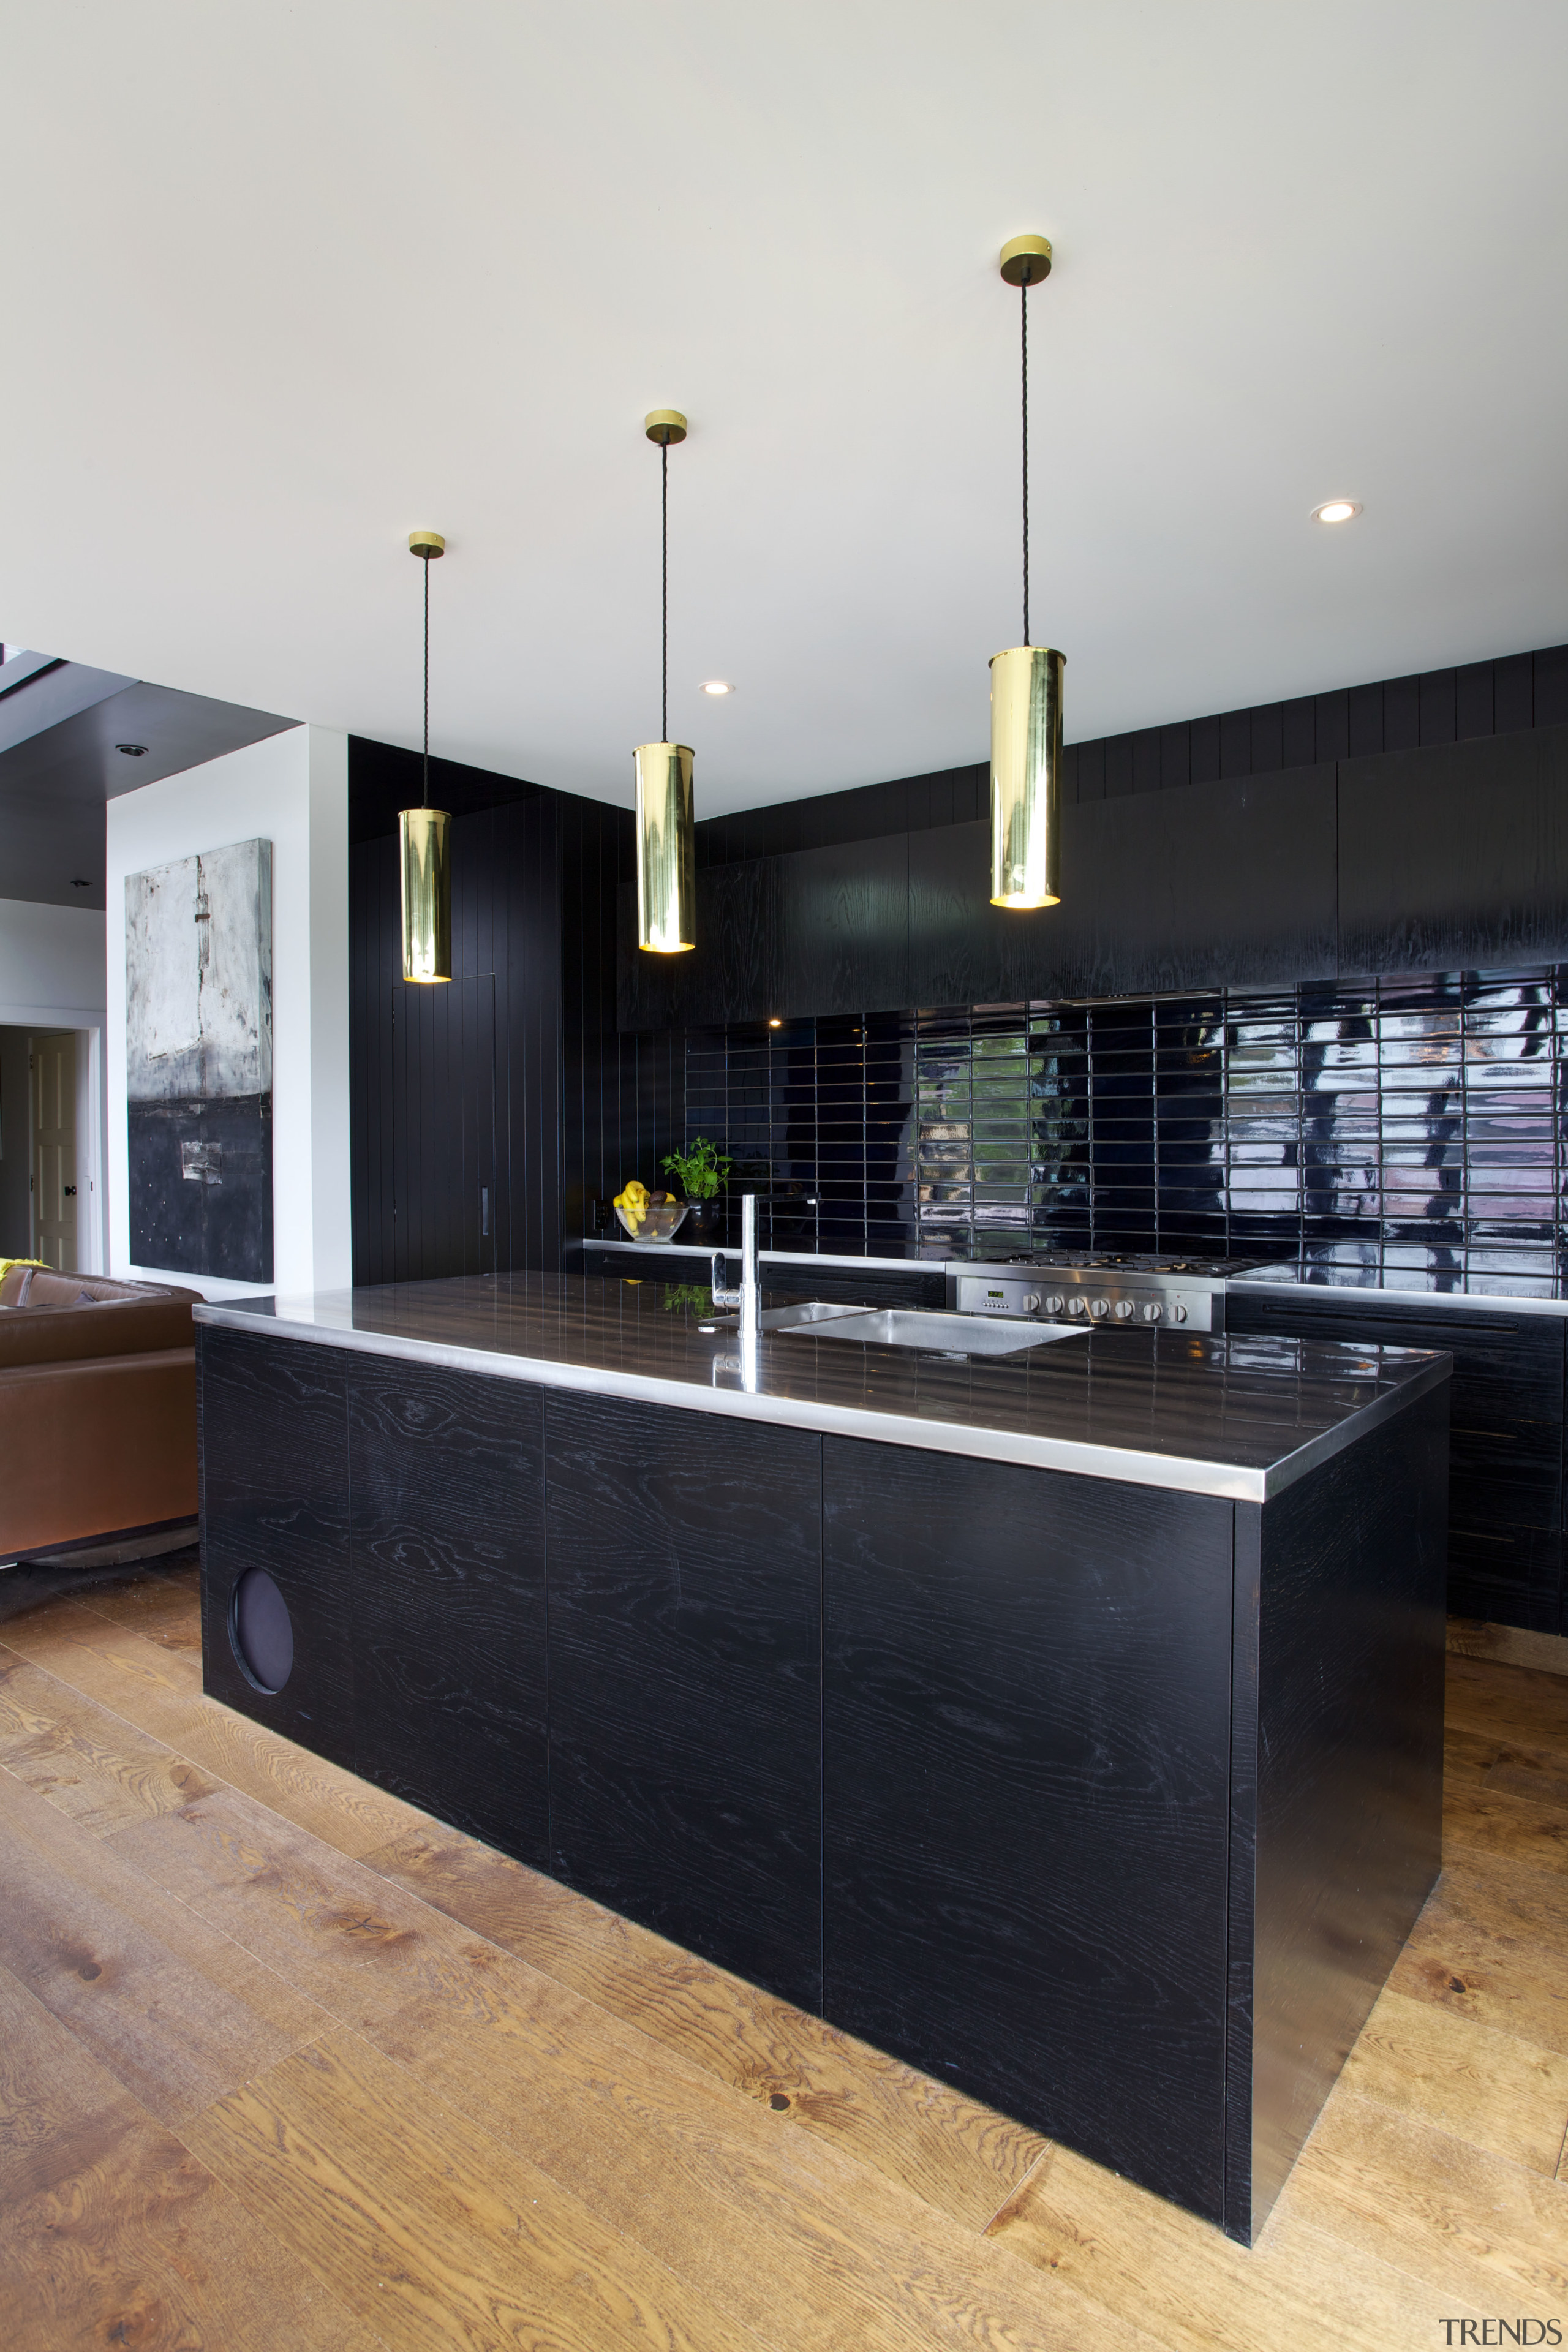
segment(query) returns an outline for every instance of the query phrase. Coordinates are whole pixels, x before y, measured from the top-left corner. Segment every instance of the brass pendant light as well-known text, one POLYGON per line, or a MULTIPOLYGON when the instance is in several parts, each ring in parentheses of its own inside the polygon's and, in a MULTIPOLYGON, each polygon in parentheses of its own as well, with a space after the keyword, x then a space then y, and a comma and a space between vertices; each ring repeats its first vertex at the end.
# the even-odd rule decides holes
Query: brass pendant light
POLYGON ((1027 299, 1030 284, 1043 281, 1051 270, 1052 248, 1045 237, 1027 234, 1012 239, 1002 249, 999 265, 1004 281, 1021 289, 1023 478, 1023 644, 991 658, 992 758, 991 761, 992 904, 1021 911, 1059 903, 1059 773, 1061 765, 1063 655, 1030 643, 1028 517, 1027 299))
MULTIPOLYGON (((635 751, 638 948, 663 955, 689 950, 695 946, 695 855, 693 798, 693 753, 689 747, 667 740, 637 746, 635 751)), ((655 410, 645 418, 645 432, 661 450, 662 574, 662 730, 668 739, 668 462, 669 447, 686 439, 689 420, 675 410, 655 410)))
POLYGON ((451 886, 449 856, 450 814, 430 808, 428 782, 429 739, 429 565, 446 552, 443 536, 423 530, 410 534, 409 549, 424 564, 424 686, 423 805, 399 813, 400 833, 404 980, 419 984, 451 981, 451 886))

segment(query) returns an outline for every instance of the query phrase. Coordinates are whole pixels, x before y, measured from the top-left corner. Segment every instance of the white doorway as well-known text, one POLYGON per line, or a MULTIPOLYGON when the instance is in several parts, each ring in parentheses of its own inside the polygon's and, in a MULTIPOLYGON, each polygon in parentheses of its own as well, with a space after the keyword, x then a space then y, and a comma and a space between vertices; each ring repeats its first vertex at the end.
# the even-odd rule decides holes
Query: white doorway
POLYGON ((33 1255, 61 1270, 79 1268, 78 1035, 73 1030, 36 1034, 31 1055, 33 1255))
POLYGON ((42 1139, 60 1146, 60 1165, 51 1171, 58 1192, 53 1207, 75 1212, 74 1234, 60 1217, 46 1217, 46 1237, 68 1251, 67 1268, 89 1275, 107 1271, 108 1253, 103 1176, 104 1079, 101 1027, 69 1027, 69 1013, 30 1023, 25 1010, 0 1005, 0 1257, 46 1257, 58 1264, 55 1247, 38 1247, 39 1202, 50 1209, 47 1181, 40 1192, 37 1131, 41 1107, 58 1111, 63 1092, 64 1118, 53 1119, 54 1136, 46 1128, 42 1139), (51 1076, 47 1064, 62 1047, 70 1051, 70 1069, 59 1058, 53 1071, 54 1104, 40 1106, 40 1092, 47 1093, 51 1076), (34 1066, 41 1053, 47 1060, 42 1073, 34 1066))
POLYGON ((33 1255, 32 1087, 31 1058, 33 1037, 28 1027, 0 1025, 0 1257, 23 1257, 33 1255))

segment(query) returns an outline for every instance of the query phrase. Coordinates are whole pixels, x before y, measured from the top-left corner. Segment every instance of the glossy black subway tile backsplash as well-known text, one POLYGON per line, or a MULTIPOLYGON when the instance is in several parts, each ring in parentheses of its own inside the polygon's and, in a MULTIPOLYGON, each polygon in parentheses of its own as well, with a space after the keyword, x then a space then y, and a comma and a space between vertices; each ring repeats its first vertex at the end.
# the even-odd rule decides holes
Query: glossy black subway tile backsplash
POLYGON ((680 1043, 686 1133, 720 1139, 736 1158, 733 1189, 755 1188, 765 1199, 764 1233, 775 1245, 879 1255, 1010 1253, 1036 1244, 1196 1249, 1331 1263, 1386 1282, 1552 1294, 1563 1276, 1563 1124, 1568 1107, 1568 965, 1519 971, 1448 973, 1279 991, 960 1008, 689 1033, 680 1043))

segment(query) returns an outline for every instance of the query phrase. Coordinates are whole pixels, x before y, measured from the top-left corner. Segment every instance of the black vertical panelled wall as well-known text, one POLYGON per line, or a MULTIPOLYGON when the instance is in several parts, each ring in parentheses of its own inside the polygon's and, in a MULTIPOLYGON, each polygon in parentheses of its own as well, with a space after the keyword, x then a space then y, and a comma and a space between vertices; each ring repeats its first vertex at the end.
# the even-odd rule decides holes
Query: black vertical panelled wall
POLYGON ((353 1278, 357 1285, 528 1267, 557 1269, 566 1240, 583 1234, 585 1198, 608 1192, 669 1148, 677 1041, 619 1035, 616 1027, 615 912, 618 882, 630 869, 630 814, 446 761, 431 761, 431 802, 453 812, 453 982, 416 987, 402 982, 397 810, 420 801, 420 762, 413 755, 354 739, 350 763, 351 1082, 353 1278))

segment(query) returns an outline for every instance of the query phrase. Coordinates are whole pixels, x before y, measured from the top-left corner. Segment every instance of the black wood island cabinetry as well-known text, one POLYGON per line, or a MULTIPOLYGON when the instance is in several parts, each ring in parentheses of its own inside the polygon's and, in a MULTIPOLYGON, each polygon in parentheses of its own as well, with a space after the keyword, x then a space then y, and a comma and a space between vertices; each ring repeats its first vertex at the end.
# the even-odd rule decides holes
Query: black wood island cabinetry
POLYGON ((398 1360, 270 1341, 241 1331, 208 1330, 200 1335, 205 1676, 210 1694, 522 1860, 548 1867, 542 1398, 537 1389, 398 1360), (250 1568, 265 1569, 282 1591, 294 1628, 293 1670, 280 1691, 263 1691, 245 1671, 228 1637, 228 1609, 238 1581, 250 1568))
POLYGON ((1251 2240, 1438 1870, 1447 1359, 1255 1336, 1233 1344, 1146 1331, 1074 1333, 1001 1359, 765 1333, 754 1359, 698 1327, 659 1286, 519 1276, 198 1309, 203 1444, 204 1652, 207 1692, 535 1866, 1251 2240), (249 1672, 236 1598, 256 1571, 282 1596, 293 1664, 249 1672))
POLYGON ((198 1335, 204 1680, 207 1692, 331 1760, 357 1769, 354 1660, 365 1621, 352 1599, 346 1444, 348 1356, 340 1351, 281 1346, 230 1331, 206 1330, 198 1335), (265 1570, 279 1587, 295 1629, 293 1667, 280 1690, 264 1692, 242 1668, 229 1637, 229 1613, 241 1580, 252 1570, 265 1570))
POLYGON ((556 1392, 549 1398, 549 1489, 552 1870, 616 1910, 808 2009, 822 2005, 819 1439, 806 1432, 741 1425, 608 1399, 556 1392))
POLYGON ((1217 1499, 830 1438, 825 1442, 826 1967, 830 2014, 848 2029, 1217 2219, 1222 2202, 1234 1505, 1217 1499))
POLYGON ((349 1357, 346 1429, 351 1555, 356 1601, 354 1680, 355 1767, 363 1776, 526 1861, 548 1868, 546 1626, 544 1562, 544 1413, 542 1391, 460 1372, 377 1357, 349 1357))

